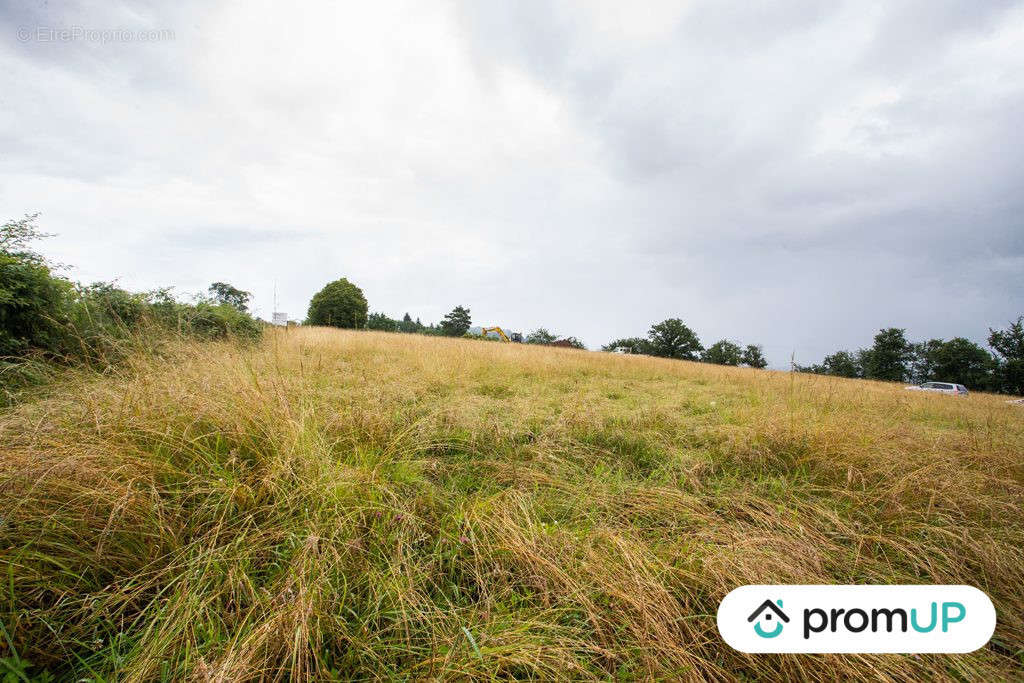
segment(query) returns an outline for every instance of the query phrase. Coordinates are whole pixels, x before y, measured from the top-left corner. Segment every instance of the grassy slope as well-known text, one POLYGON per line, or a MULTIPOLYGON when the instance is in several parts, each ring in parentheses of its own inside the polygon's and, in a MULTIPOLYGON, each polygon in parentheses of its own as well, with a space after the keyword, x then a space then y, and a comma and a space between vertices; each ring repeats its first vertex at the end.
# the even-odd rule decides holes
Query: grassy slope
POLYGON ((914 394, 890 385, 584 352, 421 337, 305 329, 270 336, 256 351, 215 344, 182 346, 174 362, 139 359, 124 377, 83 378, 51 396, 0 416, 0 617, 0 654, 12 662, 9 642, 32 669, 134 680, 196 678, 416 678, 438 676, 765 678, 907 677, 1010 678, 1022 676, 1024 637, 1024 411, 993 396, 950 397, 914 394), (991 647, 973 654, 944 656, 744 656, 722 644, 713 619, 720 597, 742 583, 969 583, 985 589, 997 605, 999 625, 991 647))

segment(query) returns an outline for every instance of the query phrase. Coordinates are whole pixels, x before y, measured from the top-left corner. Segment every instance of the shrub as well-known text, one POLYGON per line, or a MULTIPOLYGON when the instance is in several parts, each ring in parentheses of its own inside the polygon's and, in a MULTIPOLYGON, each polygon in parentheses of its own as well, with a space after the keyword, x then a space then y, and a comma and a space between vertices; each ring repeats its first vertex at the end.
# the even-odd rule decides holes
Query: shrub
POLYGON ((0 252, 0 355, 8 356, 21 354, 32 348, 50 349, 58 346, 60 338, 59 321, 62 316, 64 303, 71 286, 66 280, 53 276, 48 265, 13 254, 0 252))
POLYGON ((177 335, 194 336, 204 339, 257 339, 262 331, 261 325, 244 310, 246 293, 219 282, 223 303, 207 301, 191 304, 177 302, 166 289, 140 293, 129 292, 110 282, 99 282, 86 286, 76 285, 52 273, 51 263, 30 248, 31 242, 45 236, 35 228, 35 215, 0 225, 0 396, 6 404, 14 402, 16 390, 46 381, 60 365, 74 364, 106 369, 118 361, 132 348, 156 349, 167 339, 177 335))
POLYGON ((65 299, 72 286, 68 281, 52 274, 50 263, 30 248, 32 242, 47 236, 38 230, 35 223, 38 213, 0 225, 0 355, 8 356, 21 354, 32 348, 52 348, 60 342, 59 320, 62 316, 65 299))
POLYGON ((245 341, 254 340, 260 337, 262 330, 258 322, 247 314, 230 304, 211 304, 203 302, 193 306, 181 304, 181 318, 186 332, 204 339, 224 339, 233 338, 245 341))

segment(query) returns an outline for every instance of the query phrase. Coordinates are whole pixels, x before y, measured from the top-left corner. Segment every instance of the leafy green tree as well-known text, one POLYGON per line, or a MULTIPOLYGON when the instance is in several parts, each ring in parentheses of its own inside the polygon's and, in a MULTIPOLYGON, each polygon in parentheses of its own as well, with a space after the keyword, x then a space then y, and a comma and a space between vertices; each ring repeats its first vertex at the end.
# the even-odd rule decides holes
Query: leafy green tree
POLYGON ((956 337, 948 341, 932 340, 921 345, 925 357, 924 362, 929 374, 921 378, 921 381, 935 380, 961 383, 971 389, 987 389, 992 387, 993 372, 996 368, 996 362, 991 354, 970 340, 960 337, 956 337))
POLYGON ((857 355, 848 351, 842 350, 826 356, 821 366, 822 372, 819 374, 825 374, 842 377, 853 378, 863 377, 863 369, 860 360, 857 355))
POLYGON ((383 313, 371 313, 367 319, 366 328, 370 330, 393 332, 399 331, 400 327, 400 323, 383 313))
POLYGON ((865 362, 865 373, 868 378, 880 380, 900 382, 904 381, 908 374, 908 366, 911 359, 912 346, 905 337, 905 330, 900 328, 887 328, 879 331, 874 338, 874 344, 866 355, 865 362))
POLYGON ((398 328, 400 332, 411 333, 421 332, 423 330, 423 326, 418 318, 414 321, 408 312, 403 315, 403 319, 398 324, 398 328))
POLYGON ((763 354, 763 348, 759 345, 753 345, 751 344, 746 346, 743 352, 741 362, 749 367, 761 369, 767 367, 768 363, 763 354))
POLYGON ((346 279, 342 278, 326 285, 323 289, 313 296, 308 310, 306 324, 329 326, 344 328, 361 328, 367 323, 367 302, 360 288, 346 279))
POLYGON ((227 283, 221 282, 214 282, 209 286, 208 291, 214 304, 223 304, 231 306, 242 312, 248 312, 248 305, 252 297, 251 293, 237 288, 227 283))
POLYGON ((1024 316, 1020 316, 1005 330, 990 330, 988 341, 989 346, 1001 357, 996 371, 996 385, 1000 391, 1024 396, 1024 316))
POLYGON ((470 310, 461 306, 456 307, 444 317, 440 324, 440 328, 445 336, 457 337, 461 337, 469 330, 471 323, 470 310))
POLYGON ((545 328, 541 327, 531 332, 524 338, 524 343, 531 344, 545 345, 550 344, 558 338, 555 335, 545 328))
POLYGON ((935 361, 938 351, 945 342, 940 339, 932 339, 927 341, 912 344, 909 368, 909 380, 916 383, 922 383, 935 378, 935 361))
POLYGON ((649 342, 652 355, 663 357, 697 361, 699 353, 704 350, 696 334, 678 318, 664 320, 652 326, 649 331, 649 342))
POLYGON ((1024 359, 1024 316, 1019 316, 1016 321, 1011 323, 1006 330, 990 330, 988 341, 989 345, 1001 356, 1006 359, 1024 359))
POLYGON ((649 354, 650 348, 650 343, 647 339, 636 337, 624 338, 614 340, 601 347, 603 351, 611 352, 621 350, 629 354, 649 354))
POLYGON ((721 340, 708 347, 702 354, 700 359, 704 362, 722 365, 738 366, 741 362, 743 357, 743 351, 739 345, 733 342, 726 340, 721 340))

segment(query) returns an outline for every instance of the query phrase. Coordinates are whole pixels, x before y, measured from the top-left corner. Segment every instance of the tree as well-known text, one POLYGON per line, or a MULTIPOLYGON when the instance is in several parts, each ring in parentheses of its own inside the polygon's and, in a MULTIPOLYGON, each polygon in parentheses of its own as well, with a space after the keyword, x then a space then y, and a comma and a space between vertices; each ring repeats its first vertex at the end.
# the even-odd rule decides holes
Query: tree
POLYGON ((221 282, 216 282, 211 284, 208 290, 214 303, 229 305, 242 312, 248 312, 248 304, 252 297, 251 293, 236 288, 229 284, 221 282))
POLYGON ((905 337, 905 330, 900 328, 887 328, 879 331, 874 338, 874 344, 866 356, 865 371, 866 376, 871 379, 900 382, 904 381, 908 373, 908 364, 910 360, 912 347, 905 337))
POLYGON ((935 378, 935 361, 938 351, 945 342, 940 339, 933 339, 912 344, 909 368, 909 380, 916 383, 922 383, 935 378))
POLYGON ((403 317, 402 321, 398 322, 398 328, 400 332, 413 333, 422 331, 423 327, 418 318, 414 321, 408 312, 406 312, 403 317))
POLYGON ((611 352, 620 351, 630 354, 648 354, 650 350, 650 342, 646 339, 637 337, 616 339, 601 347, 603 351, 611 352))
POLYGON ((385 314, 381 313, 371 313, 367 319, 366 328, 370 330, 393 332, 399 331, 400 323, 390 318, 385 314))
POLYGON ((649 342, 652 355, 670 358, 689 360, 697 360, 699 354, 703 349, 696 334, 679 319, 675 318, 666 320, 651 327, 649 331, 649 342))
POLYGON ((573 336, 569 336, 559 341, 567 343, 570 348, 585 350, 586 348, 584 344, 578 339, 573 336))
POLYGON ((743 357, 743 351, 739 345, 733 342, 726 340, 720 340, 709 347, 702 353, 701 360, 708 363, 735 366, 739 365, 743 357))
POLYGON ((469 330, 471 323, 470 310, 465 308, 460 305, 455 307, 450 313, 445 316, 440 324, 440 328, 445 336, 458 337, 462 336, 469 330))
POLYGON ((306 324, 330 326, 345 328, 361 328, 367 323, 367 302, 360 288, 346 279, 342 278, 328 284, 319 292, 313 296, 308 310, 306 324))
POLYGON ((545 328, 538 328, 527 335, 524 340, 526 344, 534 344, 545 345, 550 344, 557 339, 556 335, 550 332, 545 328))
POLYGON ((826 356, 821 366, 814 367, 820 367, 822 371, 820 374, 825 374, 842 377, 855 378, 863 376, 863 369, 857 355, 848 351, 842 350, 826 356))
POLYGON ((1005 330, 990 330, 988 341, 989 346, 994 349, 1000 357, 1000 361, 996 370, 996 383, 999 390, 1018 395, 1024 395, 1024 316, 1020 316, 1005 330))
POLYGON ((746 347, 743 352, 742 359, 742 363, 752 368, 762 369, 767 367, 768 363, 763 354, 763 350, 761 345, 746 345, 746 347))
POLYGON ((933 365, 932 376, 927 379, 961 383, 972 389, 986 389, 991 387, 992 373, 996 365, 995 360, 991 354, 970 340, 960 337, 956 337, 936 346, 932 352, 933 365))

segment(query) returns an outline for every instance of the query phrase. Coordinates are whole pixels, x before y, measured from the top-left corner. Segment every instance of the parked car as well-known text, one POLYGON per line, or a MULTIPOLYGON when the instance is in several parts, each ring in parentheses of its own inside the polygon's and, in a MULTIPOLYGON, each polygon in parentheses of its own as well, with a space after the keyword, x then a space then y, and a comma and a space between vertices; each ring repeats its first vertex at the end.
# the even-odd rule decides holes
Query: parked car
POLYGON ((964 385, 960 384, 941 382, 926 382, 920 385, 907 386, 906 390, 924 391, 935 392, 954 395, 966 396, 969 392, 964 385))

